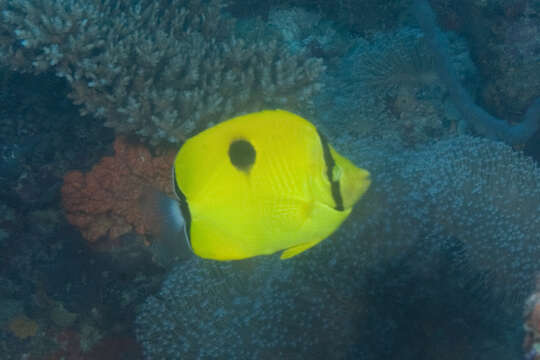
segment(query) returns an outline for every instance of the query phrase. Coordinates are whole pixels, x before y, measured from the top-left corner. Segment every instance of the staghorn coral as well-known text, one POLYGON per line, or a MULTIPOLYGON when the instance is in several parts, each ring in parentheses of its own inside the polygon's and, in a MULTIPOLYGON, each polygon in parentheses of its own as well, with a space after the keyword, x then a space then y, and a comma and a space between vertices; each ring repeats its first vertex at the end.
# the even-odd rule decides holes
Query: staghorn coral
POLYGON ((269 28, 279 33, 289 49, 295 53, 300 52, 307 51, 316 57, 320 57, 330 64, 339 60, 348 50, 353 44, 347 34, 342 31, 337 31, 338 25, 329 21, 318 13, 300 8, 278 7, 271 10, 268 15, 269 28))
POLYGON ((191 0, 157 1, 141 0, 134 3, 127 1, 72 1, 64 0, 48 1, 30 0, 14 1, 1 0, 0 5, 0 59, 16 70, 37 73, 51 70, 68 81, 72 89, 70 96, 76 104, 82 104, 82 112, 105 118, 105 124, 123 134, 136 134, 154 143, 181 141, 196 131, 234 115, 267 107, 280 107, 298 111, 309 108, 310 96, 320 87, 316 80, 324 68, 321 60, 307 57, 304 53, 291 54, 276 38, 261 38, 248 43, 235 35, 233 18, 222 12, 223 4, 218 0, 191 0))
POLYGON ((275 358, 302 359, 306 358, 381 359, 399 353, 401 359, 506 359, 514 357, 520 335, 518 323, 511 331, 509 323, 521 309, 521 302, 526 293, 533 269, 538 269, 540 222, 538 215, 540 171, 533 161, 515 152, 507 145, 483 139, 461 136, 438 142, 417 151, 396 152, 379 140, 346 141, 350 147, 341 149, 373 174, 373 186, 348 220, 332 238, 307 253, 285 262, 273 257, 259 257, 247 262, 218 263, 197 259, 179 264, 171 270, 159 293, 148 298, 139 310, 137 318, 137 335, 148 359, 188 357, 244 359, 257 358, 275 358))
POLYGON ((231 11, 235 14, 242 16, 254 16, 254 14, 265 16, 272 8, 279 7, 288 8, 293 7, 309 9, 311 11, 316 11, 335 22, 341 24, 341 27, 352 33, 363 34, 382 29, 395 28, 401 19, 400 16, 409 4, 408 0, 383 1, 371 0, 342 0, 338 1, 318 0, 276 0, 269 2, 262 2, 258 0, 238 0, 231 3, 231 11))
POLYGON ((62 188, 62 202, 68 221, 79 228, 84 236, 89 242, 94 243, 103 238, 114 240, 124 234, 133 230, 140 234, 146 234, 149 230, 145 225, 142 211, 139 205, 139 199, 145 187, 150 186, 165 192, 170 192, 170 169, 175 152, 171 152, 159 157, 152 157, 149 151, 142 145, 131 145, 122 137, 118 137, 114 144, 115 153, 114 157, 105 157, 86 174, 79 171, 73 171, 66 174, 62 188))

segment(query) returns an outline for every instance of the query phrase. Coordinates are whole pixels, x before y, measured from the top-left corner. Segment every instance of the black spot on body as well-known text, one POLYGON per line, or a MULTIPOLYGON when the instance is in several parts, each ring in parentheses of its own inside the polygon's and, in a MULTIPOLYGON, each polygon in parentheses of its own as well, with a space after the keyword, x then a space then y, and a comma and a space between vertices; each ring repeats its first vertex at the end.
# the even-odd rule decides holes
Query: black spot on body
POLYGON ((242 171, 248 172, 252 166, 255 162, 256 152, 252 144, 246 140, 241 139, 233 141, 230 145, 228 153, 231 163, 238 169, 242 171))

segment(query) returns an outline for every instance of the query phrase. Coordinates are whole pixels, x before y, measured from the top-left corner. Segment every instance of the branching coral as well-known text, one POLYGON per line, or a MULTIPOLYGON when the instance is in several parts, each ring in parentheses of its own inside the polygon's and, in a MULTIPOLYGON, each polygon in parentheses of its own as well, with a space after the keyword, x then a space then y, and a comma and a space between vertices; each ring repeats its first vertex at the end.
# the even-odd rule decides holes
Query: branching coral
POLYGON ((293 7, 294 8, 284 7, 282 8, 274 8, 269 12, 268 17, 269 28, 279 33, 289 48, 294 52, 301 52, 307 50, 315 56, 320 57, 331 63, 336 59, 344 55, 353 43, 350 40, 344 33, 336 30, 337 25, 329 21, 318 13, 301 8, 293 7))
POLYGON ((2 0, 0 6, 3 10, 0 17, 0 58, 16 70, 36 73, 51 70, 68 81, 72 88, 71 97, 75 103, 83 105, 83 112, 105 118, 107 126, 113 127, 120 133, 135 133, 156 143, 165 141, 178 142, 194 132, 236 114, 277 106, 299 111, 308 107, 311 95, 320 85, 315 81, 324 68, 320 59, 309 58, 301 53, 291 54, 277 39, 261 39, 248 43, 234 33, 234 19, 222 12, 223 4, 218 0, 136 1, 78 1, 58 0, 49 2, 33 0, 12 1, 2 0))
POLYGON ((146 186, 150 186, 165 192, 170 192, 171 188, 170 179, 170 170, 175 152, 159 157, 152 157, 149 151, 141 145, 130 145, 124 138, 120 137, 114 143, 115 157, 105 157, 86 174, 79 171, 68 172, 65 176, 62 191, 62 201, 68 221, 79 228, 86 239, 94 243, 103 238, 113 240, 126 233, 133 230, 140 234, 145 234, 150 230, 145 227, 145 223, 140 205, 140 198, 146 186))

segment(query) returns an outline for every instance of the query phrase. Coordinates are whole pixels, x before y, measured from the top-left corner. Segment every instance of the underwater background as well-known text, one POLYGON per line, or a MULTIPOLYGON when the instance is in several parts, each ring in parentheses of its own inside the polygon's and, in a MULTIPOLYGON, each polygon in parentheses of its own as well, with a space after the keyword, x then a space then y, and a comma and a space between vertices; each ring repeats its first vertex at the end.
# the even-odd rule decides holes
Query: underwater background
POLYGON ((540 259, 540 0, 342 0, 279 0, 268 2, 249 0, 120 0, 0 0, 0 359, 481 359, 540 359, 540 259), (372 174, 372 186, 337 232, 313 248, 285 262, 276 255, 231 262, 218 262, 196 258, 173 262, 148 228, 139 200, 149 186, 171 194, 170 174, 173 157, 183 141, 204 129, 236 115, 277 107, 294 112, 313 122, 338 151, 372 174))

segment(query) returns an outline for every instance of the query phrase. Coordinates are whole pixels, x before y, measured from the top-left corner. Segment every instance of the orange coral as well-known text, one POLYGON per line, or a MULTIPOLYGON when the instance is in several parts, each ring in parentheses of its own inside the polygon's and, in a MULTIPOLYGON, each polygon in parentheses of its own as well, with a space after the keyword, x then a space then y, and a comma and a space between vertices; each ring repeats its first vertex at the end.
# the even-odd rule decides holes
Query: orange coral
POLYGON ((8 327, 11 332, 17 337, 21 339, 25 339, 29 337, 35 336, 39 327, 37 323, 33 320, 24 315, 20 314, 15 317, 9 322, 8 327))
POLYGON ((115 157, 105 157, 87 173, 73 171, 66 174, 62 188, 62 201, 68 221, 80 229, 85 239, 92 243, 96 243, 101 239, 113 240, 133 230, 139 234, 148 234, 149 230, 145 225, 143 219, 143 212, 140 206, 140 200, 145 188, 149 186, 168 193, 171 189, 171 168, 174 158, 174 150, 162 156, 153 157, 145 146, 138 144, 131 144, 123 137, 118 137, 114 143, 115 157))

